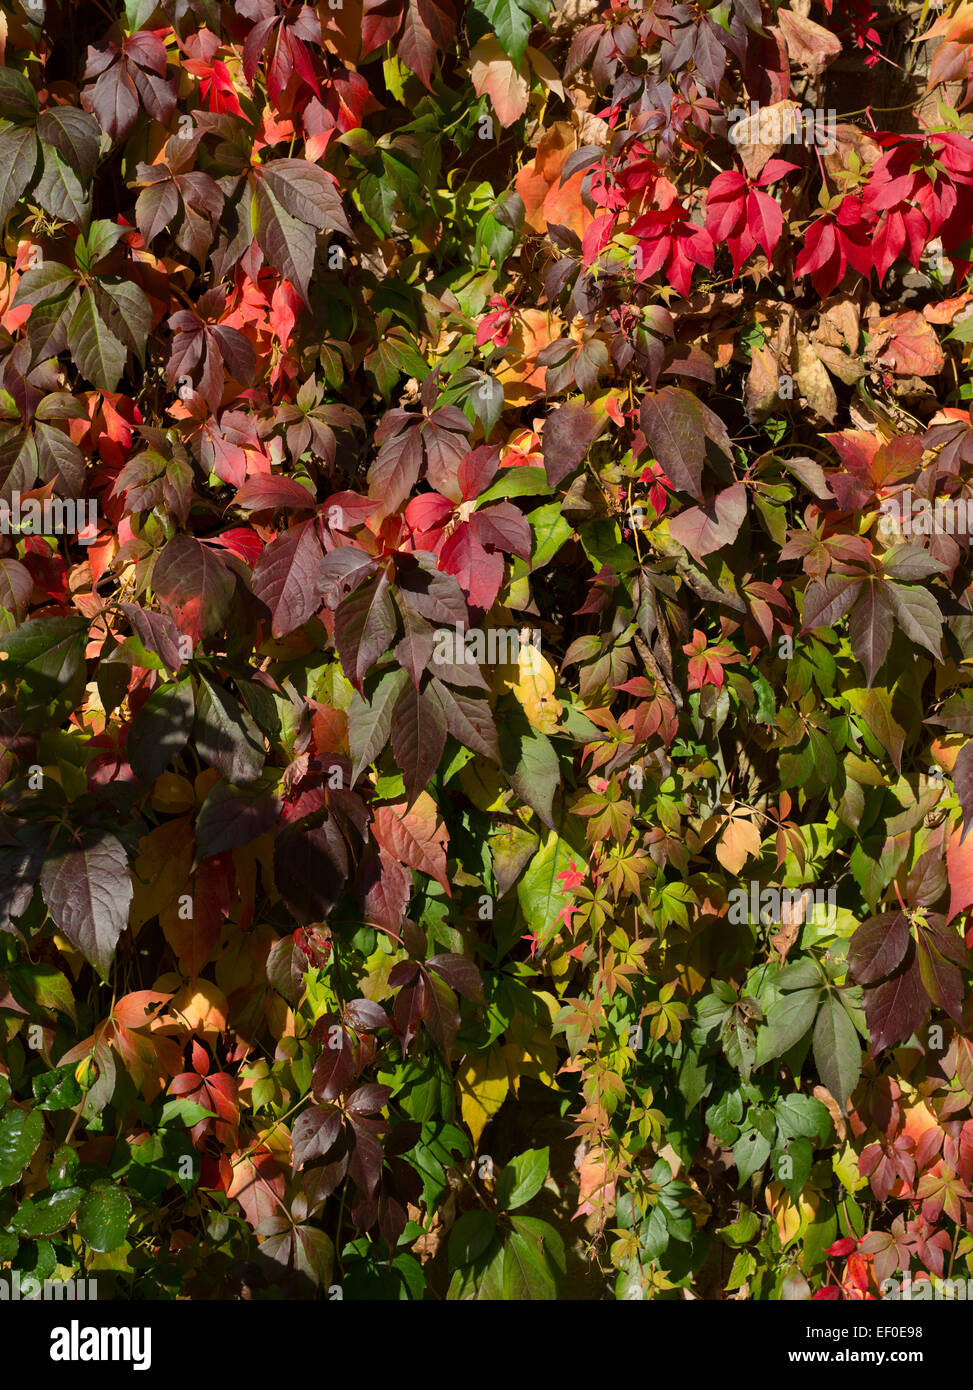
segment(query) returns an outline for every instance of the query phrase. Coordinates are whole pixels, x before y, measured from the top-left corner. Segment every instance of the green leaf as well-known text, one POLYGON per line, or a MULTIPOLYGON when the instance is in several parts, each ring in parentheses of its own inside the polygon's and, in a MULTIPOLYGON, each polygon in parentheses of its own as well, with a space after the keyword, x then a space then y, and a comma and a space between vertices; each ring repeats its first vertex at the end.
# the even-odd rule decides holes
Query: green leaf
POLYGON ((815 1025, 813 1039, 814 1058, 822 1081, 837 1102, 843 1114, 860 1077, 862 1057, 861 1045, 854 1025, 839 996, 830 992, 824 997, 815 1025))
POLYGON ((549 495, 552 491, 543 468, 531 464, 503 469, 493 484, 477 497, 476 509, 492 501, 524 496, 540 496, 549 495))
POLYGON ((546 735, 532 728, 521 714, 514 714, 500 721, 498 733, 502 767, 507 770, 510 784, 519 797, 536 812, 546 826, 553 829, 553 797, 560 784, 560 767, 554 746, 546 735))
POLYGON ((496 1232, 496 1218, 492 1213, 478 1209, 460 1215, 450 1231, 447 1248, 450 1269, 473 1263, 487 1250, 496 1232))
POLYGON ((831 1122, 827 1108, 815 1097, 797 1093, 780 1097, 775 1107, 775 1116, 781 1138, 804 1137, 824 1142, 830 1130, 831 1122))
POLYGON ((364 700, 355 690, 348 709, 349 743, 352 760, 351 781, 353 785, 365 767, 375 761, 388 742, 391 731, 392 712, 408 678, 402 667, 382 675, 369 701, 364 700))
POLYGON ((85 1191, 80 1187, 68 1187, 39 1197, 33 1197, 21 1205, 11 1222, 11 1227, 18 1235, 32 1237, 52 1235, 63 1229, 70 1222, 85 1191))
POLYGON ((71 684, 84 672, 84 657, 88 625, 82 618, 32 618, 0 641, 0 652, 6 652, 7 659, 0 666, 0 678, 5 682, 11 676, 24 683, 31 703, 46 703, 71 684))
POLYGON ((541 1242, 515 1230, 508 1237, 504 1246, 502 1270, 502 1294, 504 1301, 553 1301, 557 1299, 557 1285, 543 1254, 543 1246, 541 1242))
POLYGON ((121 1187, 98 1184, 90 1189, 81 1200, 77 1216, 77 1229, 84 1240, 92 1249, 101 1253, 108 1253, 118 1248, 125 1240, 132 1208, 128 1194, 121 1187))
POLYGON ((477 0, 475 7, 486 18, 503 49, 518 69, 525 54, 533 21, 515 0, 477 0))
POLYGON ((41 112, 37 121, 37 134, 44 145, 53 147, 61 158, 71 167, 83 184, 91 179, 98 161, 101 131, 96 119, 89 113, 75 106, 63 105, 48 108, 41 112))
POLYGON ((719 1229, 718 1233, 727 1243, 736 1248, 746 1245, 759 1234, 761 1227, 761 1220, 757 1213, 744 1206, 741 1210, 741 1214, 736 1222, 719 1229))
POLYGON ((497 1183, 496 1200, 502 1210, 512 1210, 529 1202, 542 1187, 549 1171, 549 1148, 529 1149, 514 1158, 504 1166, 497 1183))
POLYGON ((760 1029, 754 1065, 759 1067, 772 1058, 782 1056, 805 1037, 814 1023, 820 991, 820 986, 782 995, 768 1008, 766 1028, 760 1029))
POLYGON ((572 526, 564 519, 562 504, 557 501, 534 509, 527 517, 533 534, 530 571, 536 571, 546 566, 573 535, 572 526))
POLYGON ((20 118, 30 120, 36 116, 39 104, 36 89, 26 76, 9 66, 0 66, 0 112, 20 118))
POLYGON ((205 1118, 216 1118, 215 1112, 208 1110, 203 1106, 185 1097, 180 1097, 168 1100, 164 1103, 159 1123, 162 1128, 169 1126, 179 1126, 190 1128, 205 1118))
POLYGON ((0 1188, 10 1187, 19 1180, 23 1171, 29 1163, 39 1145, 43 1129, 43 1117, 39 1111, 12 1110, 0 1119, 0 1188))
POLYGON ((126 349, 100 316, 92 290, 88 288, 82 292, 67 329, 68 346, 78 368, 91 384, 103 390, 114 391, 123 372, 127 356, 126 349))
POLYGON ((771 1140, 752 1124, 743 1129, 733 1148, 734 1161, 738 1171, 738 1179, 740 1186, 765 1164, 771 1153, 771 1140))
POLYGON ((92 291, 99 316, 111 334, 141 361, 144 361, 146 343, 152 327, 153 315, 150 299, 140 287, 128 281, 108 278, 92 282, 92 291))
POLYGON ((559 914, 563 911, 568 899, 558 875, 569 870, 573 861, 580 869, 585 862, 583 857, 572 850, 570 845, 551 829, 516 886, 518 900, 529 930, 535 934, 541 948, 557 931, 559 914))

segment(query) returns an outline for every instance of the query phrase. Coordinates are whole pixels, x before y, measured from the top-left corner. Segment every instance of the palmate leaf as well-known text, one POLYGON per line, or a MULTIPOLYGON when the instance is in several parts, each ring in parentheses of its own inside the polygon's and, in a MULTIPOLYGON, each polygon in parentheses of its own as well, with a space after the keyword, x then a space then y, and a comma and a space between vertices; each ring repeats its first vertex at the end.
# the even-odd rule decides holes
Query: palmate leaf
POLYGON ((37 133, 42 143, 54 149, 63 161, 69 165, 83 185, 90 181, 98 161, 100 146, 100 132, 97 121, 88 113, 75 107, 66 105, 48 108, 40 113, 37 120, 37 133))
POLYGON ((155 561, 152 572, 152 582, 155 593, 181 633, 187 634, 194 642, 219 630, 225 622, 235 585, 234 577, 213 548, 202 544, 192 536, 178 535, 167 543, 155 561))
POLYGON ((67 345, 80 372, 96 387, 109 391, 114 391, 123 373, 127 356, 127 349, 111 330, 101 316, 91 287, 83 289, 67 327, 67 345))
POLYGON ((304 624, 321 607, 321 599, 317 591, 317 579, 323 555, 322 546, 312 521, 307 521, 281 533, 266 547, 253 571, 253 592, 270 608, 273 638, 277 639, 285 636, 304 624))
POLYGON ((38 159, 38 146, 35 134, 29 127, 12 125, 4 121, 0 123, 0 224, 4 223, 8 215, 33 179, 38 159))
POLYGON ((370 699, 366 701, 356 690, 348 710, 349 740, 352 762, 351 782, 355 782, 365 767, 376 759, 388 743, 391 733, 393 710, 408 678, 405 670, 397 669, 382 675, 370 699))
POLYGON ((117 838, 109 833, 101 833, 82 845, 48 859, 41 873, 40 886, 45 905, 58 928, 94 967, 103 978, 107 978, 119 937, 126 926, 133 889, 126 852, 117 838))
POLYGON ((853 1022, 837 994, 829 992, 823 998, 815 1023, 813 1037, 814 1059, 823 1083, 834 1097, 843 1113, 860 1077, 862 1058, 861 1044, 853 1022))
POLYGON ((408 681, 400 692, 392 713, 391 736, 393 754, 396 764, 403 775, 407 800, 410 806, 430 782, 439 766, 445 745, 447 728, 442 706, 434 694, 417 689, 408 681))
POLYGON ((202 758, 232 783, 246 783, 254 781, 262 771, 266 755, 263 738, 249 713, 220 686, 200 677, 194 729, 197 750, 202 758))
POLYGON ((383 570, 370 582, 363 585, 345 598, 335 612, 335 641, 344 670, 352 685, 361 693, 364 676, 390 646, 397 630, 396 616, 391 597, 388 575, 383 570))
POLYGON ((129 730, 126 751, 131 767, 140 781, 149 785, 182 753, 192 732, 194 709, 192 682, 187 678, 175 683, 165 683, 152 693, 138 712, 129 730))
POLYGON ((258 179, 254 192, 251 214, 256 240, 268 263, 289 281, 310 308, 307 291, 314 264, 316 245, 316 234, 312 227, 289 214, 275 196, 267 181, 258 179))
POLYGON ((72 168, 53 148, 45 147, 41 175, 33 190, 34 195, 41 206, 50 216, 75 225, 82 230, 86 227, 90 216, 90 183, 86 187, 72 168))

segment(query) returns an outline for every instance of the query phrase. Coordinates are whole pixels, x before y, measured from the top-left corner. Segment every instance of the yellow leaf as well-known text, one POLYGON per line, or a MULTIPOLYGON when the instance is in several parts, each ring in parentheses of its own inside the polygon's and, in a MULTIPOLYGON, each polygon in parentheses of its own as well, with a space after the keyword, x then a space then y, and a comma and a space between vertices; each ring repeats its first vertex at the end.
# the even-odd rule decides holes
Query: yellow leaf
POLYGON ((526 51, 528 61, 535 74, 539 78, 543 85, 555 93, 561 100, 565 99, 564 89, 555 67, 545 55, 528 44, 526 51))
POLYGON ((515 1095, 519 1094, 520 1079, 526 1075, 538 1080, 544 1085, 553 1087, 555 1083, 554 1077, 558 1067, 558 1055, 556 1046, 550 1041, 550 1021, 540 1026, 517 1011, 505 1033, 507 1041, 502 1048, 510 1086, 515 1095))
POLYGON ((153 785, 151 796, 151 804, 153 809, 170 814, 177 814, 191 809, 194 803, 193 787, 187 778, 167 771, 162 773, 153 785))
POLYGON ((85 958, 68 940, 59 933, 54 933, 53 941, 60 955, 64 957, 74 979, 77 980, 81 970, 86 964, 85 958))
POLYGON ((541 652, 531 645, 525 645, 520 648, 517 679, 513 683, 507 682, 516 698, 523 708, 530 724, 539 731, 549 735, 555 731, 562 708, 561 702, 555 699, 553 694, 556 682, 555 672, 541 652))
POLYGON ((157 980, 152 988, 167 991, 176 990, 169 1007, 170 1013, 187 1029, 215 1042, 219 1034, 226 1030, 226 1019, 228 1007, 226 997, 216 985, 204 979, 198 979, 194 988, 182 982, 177 974, 168 973, 157 980))
POLYGON ((459 774, 460 783, 464 792, 478 809, 485 811, 496 811, 503 808, 506 792, 497 770, 491 762, 478 753, 471 761, 464 765, 459 774))
POLYGON ((141 838, 139 845, 140 852, 134 863, 133 894, 129 918, 133 931, 137 931, 145 922, 170 908, 187 887, 192 866, 193 846, 192 824, 188 816, 177 820, 165 822, 141 838))
POLYGON ((501 1108, 510 1086, 506 1062, 501 1048, 493 1047, 488 1052, 474 1056, 458 1078, 463 1118, 471 1132, 475 1146, 479 1144, 480 1137, 487 1122, 501 1108))
POLYGON ((759 854, 761 842, 760 832, 754 822, 742 816, 735 816, 731 814, 727 819, 716 847, 716 855, 721 865, 731 874, 738 874, 747 860, 759 854))

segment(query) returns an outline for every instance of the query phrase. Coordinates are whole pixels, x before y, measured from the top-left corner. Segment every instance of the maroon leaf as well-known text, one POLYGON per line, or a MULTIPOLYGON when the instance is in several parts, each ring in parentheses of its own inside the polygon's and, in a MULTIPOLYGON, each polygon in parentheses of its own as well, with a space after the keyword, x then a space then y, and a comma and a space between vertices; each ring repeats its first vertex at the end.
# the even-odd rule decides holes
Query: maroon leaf
POLYGON ((348 875, 347 853, 341 836, 331 821, 317 828, 299 830, 281 837, 274 846, 275 881, 286 906, 298 922, 304 925, 325 920, 335 905, 348 875))
POLYGON ((338 1110, 311 1106, 300 1115, 294 1123, 291 1134, 294 1171, 298 1171, 312 1160, 326 1157, 333 1147, 341 1130, 341 1118, 338 1110))
POLYGON ((298 511, 316 508, 315 498, 304 486, 293 479, 277 475, 269 476, 258 475, 247 479, 236 494, 231 505, 247 512, 271 511, 281 509, 298 511))
POLYGON ((121 603, 121 608, 140 643, 148 651, 155 653, 172 672, 179 671, 186 660, 180 649, 180 639, 182 635, 173 620, 164 614, 145 609, 135 604, 121 603))
POLYGON ((358 1032, 371 1031, 389 1026, 389 1020, 384 1010, 381 1006, 373 1001, 364 998, 351 1001, 344 1010, 344 1020, 358 1032))
POLYGON ((908 949, 910 938, 908 919, 901 911, 873 917, 860 925, 852 937, 848 954, 849 967, 855 980, 862 985, 874 984, 889 975, 900 966, 908 949))
POLYGON ((699 507, 686 509, 669 521, 669 533, 695 558, 700 559, 712 552, 732 543, 736 538, 747 512, 747 498, 745 485, 738 484, 721 492, 711 501, 699 507))
POLYGON ((323 554, 313 520, 308 520, 280 534, 266 547, 253 571, 253 591, 270 609, 272 620, 272 636, 276 639, 286 636, 312 617, 322 603, 316 587, 323 554))
POLYGON ((929 1012, 929 998, 921 979, 918 957, 914 942, 910 939, 903 967, 895 975, 865 992, 864 1003, 866 1018, 872 1042, 870 1057, 874 1058, 882 1049, 907 1039, 924 1022, 929 1012))
POLYGON ((313 1036, 322 1038, 324 1046, 313 1069, 311 1087, 315 1098, 322 1101, 334 1101, 352 1085, 355 1075, 354 1041, 347 1029, 342 1026, 334 1016, 328 1015, 317 1022, 313 1036))
POLYGON ((554 488, 579 465, 604 423, 593 408, 570 402, 556 408, 545 422, 542 435, 542 449, 547 480, 554 488))
POLYGON ((275 826, 278 820, 280 807, 275 797, 268 792, 256 794, 223 781, 216 783, 207 794, 197 816, 195 831, 196 850, 195 864, 225 851, 251 842, 275 826))
POLYGON ((346 1112, 353 1115, 370 1115, 379 1112, 387 1103, 391 1095, 391 1088, 385 1085, 373 1084, 367 1084, 357 1089, 347 1100, 345 1104, 346 1112))
POLYGON ((155 562, 152 574, 152 583, 157 596, 181 632, 188 634, 196 642, 203 635, 210 635, 224 627, 234 589, 234 578, 215 551, 188 535, 178 535, 165 545, 155 562))
POLYGON ((441 705, 434 696, 421 693, 410 683, 403 688, 392 713, 392 748, 396 763, 403 775, 407 801, 411 806, 436 773, 445 745, 447 728, 441 705))
POLYGON ((394 512, 410 494, 418 479, 422 460, 422 444, 418 428, 408 428, 384 443, 369 470, 368 477, 369 490, 382 504, 386 512, 394 512))
POLYGON ((345 673, 355 688, 361 693, 364 676, 391 645, 397 630, 395 610, 392 603, 387 572, 381 571, 372 582, 366 583, 342 600, 335 613, 335 641, 345 673))
POLYGON ((430 689, 438 699, 442 708, 448 731, 462 746, 470 748, 497 763, 500 759, 496 729, 487 700, 465 695, 452 690, 440 680, 434 677, 430 689))
POLYGON ((831 627, 851 609, 862 583, 862 577, 833 574, 828 574, 823 582, 814 581, 809 585, 804 598, 802 631, 806 633, 817 627, 831 627))
POLYGON ((869 689, 887 656, 893 633, 892 610, 884 583, 871 577, 864 582, 851 613, 849 625, 849 636, 852 650, 864 668, 869 689))
POLYGON ((434 971, 455 991, 471 1001, 484 1004, 482 980, 479 970, 469 958, 455 953, 445 953, 430 958, 426 963, 427 969, 434 971))
POLYGON ((128 923, 128 913, 133 894, 133 887, 126 852, 115 835, 103 833, 78 848, 48 859, 41 872, 40 883, 44 903, 58 928, 103 977, 107 978, 118 940, 128 923))
POLYGON ((648 395, 643 399, 640 416, 641 427, 653 456, 658 460, 664 472, 680 491, 686 492, 698 501, 702 500, 701 483, 705 457, 705 430, 703 408, 694 395, 680 388, 666 387, 659 392, 648 395))
POLYGON ((425 976, 421 1017, 430 1035, 440 1048, 448 1061, 459 1029, 461 1020, 454 993, 445 980, 435 974, 425 976))

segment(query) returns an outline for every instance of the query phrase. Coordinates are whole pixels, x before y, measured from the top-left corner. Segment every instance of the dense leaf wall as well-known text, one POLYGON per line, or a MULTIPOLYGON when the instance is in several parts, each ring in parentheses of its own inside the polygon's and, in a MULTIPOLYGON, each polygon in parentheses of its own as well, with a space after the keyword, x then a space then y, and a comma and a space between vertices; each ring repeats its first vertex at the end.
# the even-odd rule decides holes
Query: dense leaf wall
POLYGON ((973 610, 970 603, 973 436, 970 420, 973 6, 848 2, 455 0, 21 0, 0 10, 0 502, 0 1265, 26 1279, 92 1276, 123 1298, 874 1298, 889 1277, 960 1275, 972 1270, 973 1060, 966 925, 973 898, 973 610))

